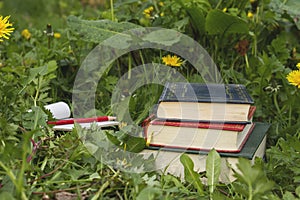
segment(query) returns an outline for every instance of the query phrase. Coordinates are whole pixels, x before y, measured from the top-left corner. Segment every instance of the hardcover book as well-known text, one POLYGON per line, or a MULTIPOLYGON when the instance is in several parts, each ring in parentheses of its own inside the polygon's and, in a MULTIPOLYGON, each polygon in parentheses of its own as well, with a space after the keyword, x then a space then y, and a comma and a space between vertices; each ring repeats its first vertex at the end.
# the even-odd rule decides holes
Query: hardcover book
POLYGON ((212 84, 190 83, 185 83, 177 82, 175 83, 166 83, 163 91, 159 99, 157 111, 157 117, 159 118, 179 120, 183 119, 187 120, 210 121, 227 121, 236 122, 247 121, 250 107, 254 103, 251 97, 248 93, 244 85, 236 84, 212 84))
POLYGON ((255 123, 245 124, 230 124, 216 123, 194 122, 163 121, 158 119, 153 119, 149 124, 144 127, 144 135, 149 145, 154 147, 175 148, 193 150, 200 151, 198 150, 208 151, 214 148, 219 152, 240 152, 242 148, 252 131, 255 123))
MULTIPOLYGON (((232 169, 237 170, 236 164, 238 163, 238 158, 243 157, 249 159, 253 164, 256 157, 263 158, 265 154, 266 144, 267 131, 270 125, 265 123, 255 123, 256 125, 253 130, 241 151, 237 153, 220 152, 221 160, 221 170, 220 181, 228 183, 235 180, 232 169)), ((180 177, 184 177, 184 169, 181 163, 179 158, 182 153, 187 153, 189 157, 193 160, 194 164, 194 170, 200 173, 205 171, 207 151, 197 151, 187 150, 172 148, 166 148, 152 147, 150 146, 142 152, 146 158, 150 156, 150 155, 154 155, 156 168, 160 169, 166 173, 170 173, 176 176, 180 177)))

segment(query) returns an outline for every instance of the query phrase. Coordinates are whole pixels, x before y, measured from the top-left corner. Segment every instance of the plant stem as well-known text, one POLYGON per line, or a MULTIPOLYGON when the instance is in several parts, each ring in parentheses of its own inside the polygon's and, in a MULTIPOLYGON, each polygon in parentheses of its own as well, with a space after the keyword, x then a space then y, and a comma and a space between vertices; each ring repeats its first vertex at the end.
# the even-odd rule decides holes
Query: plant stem
POLYGON ((128 79, 132 78, 131 77, 131 73, 132 63, 131 55, 129 55, 128 60, 128 79))
POLYGON ((255 33, 253 33, 253 41, 254 39, 253 44, 252 54, 256 57, 257 57, 257 37, 255 33))
POLYGON ((141 51, 139 49, 139 54, 141 59, 145 74, 146 82, 147 83, 149 83, 148 76, 146 71, 147 71, 145 66, 145 62, 141 51))
POLYGON ((246 67, 249 68, 249 63, 247 53, 246 53, 244 57, 245 57, 245 59, 246 67))
POLYGON ((252 195, 253 189, 251 183, 252 182, 248 183, 249 190, 247 191, 249 191, 249 195, 248 200, 252 200, 253 198, 253 193, 252 195))
POLYGON ((215 8, 215 9, 219 9, 217 8, 221 5, 222 1, 223 0, 220 0, 215 8))
MULTIPOLYGON (((27 162, 26 163, 27 155, 26 157, 27 152, 28 151, 26 151, 28 147, 27 148, 27 144, 26 142, 28 141, 24 141, 23 146, 22 159, 22 163, 21 168, 18 175, 18 180, 17 178, 18 185, 17 187, 19 191, 19 195, 20 195, 22 200, 27 200, 27 198, 24 192, 24 177, 25 169, 27 162)), ((26 134, 28 134, 27 132, 26 134)))
POLYGON ((275 105, 277 111, 280 116, 280 120, 281 118, 282 120, 281 111, 278 104, 277 97, 277 93, 275 92, 273 96, 274 105, 275 105))
POLYGON ((292 105, 290 105, 289 108, 289 113, 288 124, 289 128, 291 126, 292 112, 292 105))
POLYGON ((11 180, 14 185, 17 186, 16 177, 15 176, 9 168, 0 161, 0 165, 4 170, 11 180))
MULTIPOLYGON (((21 176, 22 172, 22 168, 23 169, 23 174, 24 172, 25 165, 26 163, 26 158, 25 156, 25 161, 24 158, 22 162, 22 167, 17 181, 16 177, 9 168, 0 161, 0 165, 4 170, 9 177, 16 188, 17 192, 17 195, 23 200, 27 200, 27 198, 24 192, 23 183, 23 176, 21 176), (23 163, 25 163, 24 165, 23 163)), ((26 154, 24 155, 26 156, 26 154)))
POLYGON ((110 185, 110 181, 112 180, 119 175, 119 171, 117 171, 111 178, 111 179, 106 181, 100 188, 93 198, 91 199, 94 200, 99 199, 99 198, 102 194, 105 189, 110 185))
POLYGON ((75 183, 89 182, 93 182, 95 180, 89 179, 80 179, 76 180, 66 180, 52 181, 48 181, 44 183, 37 183, 33 185, 37 186, 41 186, 45 185, 46 186, 52 184, 65 184, 72 183, 70 184, 75 183))
POLYGON ((111 14, 111 20, 114 21, 115 21, 114 12, 114 6, 113 8, 114 5, 113 0, 110 0, 111 14))

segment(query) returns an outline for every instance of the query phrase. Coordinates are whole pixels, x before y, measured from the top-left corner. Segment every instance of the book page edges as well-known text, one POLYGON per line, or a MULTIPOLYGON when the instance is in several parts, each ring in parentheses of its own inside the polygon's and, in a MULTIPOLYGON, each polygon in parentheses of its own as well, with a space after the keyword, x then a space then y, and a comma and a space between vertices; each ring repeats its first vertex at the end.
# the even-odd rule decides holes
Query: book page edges
POLYGON ((196 120, 203 121, 201 120, 210 121, 249 121, 249 112, 251 105, 249 104, 234 104, 212 103, 201 103, 179 102, 163 102, 158 105, 157 111, 157 117, 164 119, 177 119, 196 120))

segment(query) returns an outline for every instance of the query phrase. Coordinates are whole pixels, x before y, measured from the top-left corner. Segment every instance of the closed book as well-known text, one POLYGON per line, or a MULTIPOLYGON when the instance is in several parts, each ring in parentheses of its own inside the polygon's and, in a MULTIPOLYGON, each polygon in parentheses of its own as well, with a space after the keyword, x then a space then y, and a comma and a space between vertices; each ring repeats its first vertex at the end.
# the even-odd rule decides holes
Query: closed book
POLYGON ((172 83, 169 82, 165 84, 164 89, 159 99, 157 111, 157 117, 162 119, 187 120, 210 121, 229 121, 236 122, 247 121, 250 107, 254 103, 251 97, 248 93, 244 85, 238 84, 213 84, 191 83, 174 82, 172 83))
MULTIPOLYGON (((221 160, 221 170, 220 181, 228 183, 235 180, 232 169, 237 170, 238 157, 243 157, 249 159, 253 164, 256 157, 263 158, 265 154, 266 144, 267 131, 270 125, 265 123, 256 123, 256 124, 253 130, 241 151, 238 153, 220 152, 221 160)), ((146 157, 153 155, 155 159, 155 164, 157 169, 161 169, 165 173, 170 173, 176 176, 180 177, 184 177, 184 169, 181 163, 179 158, 182 153, 186 153, 190 157, 194 163, 194 170, 200 173, 206 171, 206 160, 208 152, 206 151, 195 151, 187 150, 172 148, 166 148, 152 147, 150 146, 142 152, 146 157)))
POLYGON ((245 124, 230 124, 216 123, 194 122, 165 121, 164 121, 155 118, 144 128, 146 140, 147 140, 149 145, 154 147, 175 148, 200 151, 198 150, 208 151, 214 148, 219 152, 240 152, 247 139, 251 133, 255 123, 245 124))

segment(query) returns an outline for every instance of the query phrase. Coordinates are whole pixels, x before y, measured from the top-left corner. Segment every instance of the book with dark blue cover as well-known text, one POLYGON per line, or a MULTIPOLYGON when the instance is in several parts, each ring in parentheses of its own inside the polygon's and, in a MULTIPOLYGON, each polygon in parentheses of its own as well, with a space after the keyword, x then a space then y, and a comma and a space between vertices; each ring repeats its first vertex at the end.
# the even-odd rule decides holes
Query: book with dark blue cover
POLYGON ((225 103, 238 103, 253 104, 254 102, 250 95, 248 93, 244 85, 238 84, 215 84, 195 83, 173 82, 167 82, 162 93, 160 97, 159 102, 166 101, 171 102, 175 101, 176 102, 202 102, 225 103))
POLYGON ((166 83, 163 91, 159 99, 157 110, 156 112, 157 118, 169 120, 187 120, 213 122, 219 122, 244 123, 248 123, 250 119, 248 118, 251 106, 254 102, 253 100, 247 91, 244 85, 238 84, 214 84, 194 83, 172 82, 166 83))

